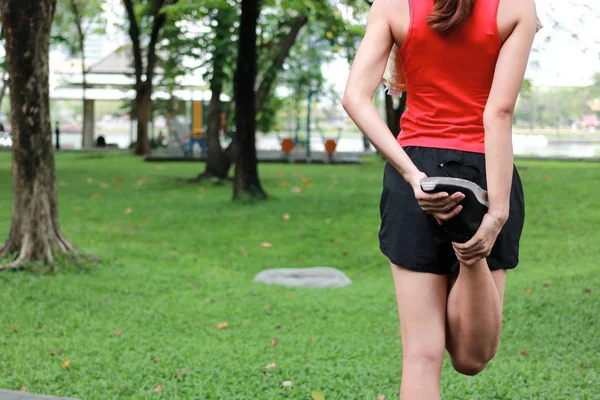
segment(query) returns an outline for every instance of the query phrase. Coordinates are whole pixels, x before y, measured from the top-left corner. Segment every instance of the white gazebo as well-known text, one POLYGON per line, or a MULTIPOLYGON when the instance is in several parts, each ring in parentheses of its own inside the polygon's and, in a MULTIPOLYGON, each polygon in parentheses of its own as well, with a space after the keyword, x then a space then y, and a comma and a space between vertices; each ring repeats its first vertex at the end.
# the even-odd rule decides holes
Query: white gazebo
MULTIPOLYGON (((68 67, 64 66, 56 71, 56 79, 50 93, 50 100, 80 100, 84 102, 84 119, 87 132, 83 132, 83 147, 92 147, 94 139, 95 101, 134 101, 136 96, 134 88, 135 81, 132 55, 130 46, 123 46, 87 68, 85 96, 83 86, 83 78, 79 63, 79 68, 74 68, 75 62, 68 67)), ((188 103, 193 102, 206 102, 210 100, 211 94, 205 81, 199 73, 181 76, 178 80, 178 88, 171 93, 169 93, 159 88, 164 72, 161 68, 157 68, 154 83, 155 90, 152 96, 153 100, 172 100, 188 103)), ((231 100, 229 96, 222 95, 220 100, 227 103, 231 100)))

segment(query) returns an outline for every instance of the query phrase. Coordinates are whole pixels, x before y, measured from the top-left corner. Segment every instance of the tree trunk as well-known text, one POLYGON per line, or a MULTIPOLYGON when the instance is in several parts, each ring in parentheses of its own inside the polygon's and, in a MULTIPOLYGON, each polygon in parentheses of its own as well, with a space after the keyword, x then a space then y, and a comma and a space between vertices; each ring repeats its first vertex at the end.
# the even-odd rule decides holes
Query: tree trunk
MULTIPOLYGON (((215 46, 212 56, 212 77, 210 82, 211 90, 211 99, 208 110, 207 120, 207 142, 208 146, 206 166, 205 171, 195 179, 198 181, 208 178, 215 178, 219 180, 226 180, 231 164, 230 154, 223 153, 220 142, 221 118, 223 110, 222 104, 220 99, 223 91, 223 83, 225 79, 225 69, 229 50, 221 46, 215 46)), ((215 28, 216 35, 214 39, 215 43, 225 42, 230 34, 230 27, 221 23, 220 14, 227 11, 220 11, 216 18, 217 24, 215 28)))
MULTIPOLYGON (((92 100, 86 100, 87 78, 87 72, 84 65, 82 67, 82 74, 83 78, 82 83, 83 93, 82 97, 83 107, 83 124, 82 147, 83 149, 90 148, 94 146, 94 130, 95 112, 94 108, 95 102, 92 100)), ((86 62, 85 61, 85 57, 82 52, 82 63, 86 62)))
POLYGON ((70 0, 71 10, 74 16, 78 35, 82 77, 82 97, 83 113, 82 136, 82 148, 84 149, 93 147, 94 143, 94 102, 86 102, 87 77, 87 73, 85 63, 85 33, 83 29, 82 22, 83 17, 80 9, 79 4, 76 0, 70 0))
POLYGON ((235 140, 237 148, 234 185, 234 199, 249 197, 259 199, 266 199, 267 195, 264 191, 259 180, 255 138, 256 130, 256 100, 255 85, 257 73, 257 24, 260 11, 259 0, 242 0, 242 9, 237 67, 234 79, 234 93, 236 100, 236 135, 235 140))
POLYGON ((258 87, 256 102, 257 100, 257 110, 260 111, 264 103, 270 94, 280 71, 283 67, 284 63, 288 56, 302 28, 308 21, 308 17, 304 16, 298 16, 293 22, 290 27, 290 31, 281 41, 279 49, 268 70, 266 71, 259 88, 258 87))
POLYGON ((151 93, 152 89, 147 86, 151 86, 147 82, 142 85, 141 89, 137 91, 136 100, 137 137, 134 150, 134 154, 141 155, 149 154, 151 150, 150 148, 148 132, 148 127, 150 120, 151 98, 151 93))
POLYGON ((7 66, 10 78, 11 104, 11 114, 13 131, 13 177, 14 199, 13 214, 9 236, 4 246, 0 251, 0 258, 16 254, 16 261, 1 268, 21 268, 30 262, 40 262, 47 265, 53 265, 55 253, 71 253, 73 248, 60 231, 58 212, 58 204, 55 183, 55 167, 52 144, 52 133, 49 109, 49 44, 51 27, 56 0, 4 0, 0 3, 3 28, 6 40, 7 66))
POLYGON ((223 152, 220 143, 220 136, 222 105, 220 99, 222 91, 222 78, 213 78, 211 83, 212 89, 211 101, 209 105, 208 114, 207 139, 208 145, 206 168, 204 172, 198 177, 199 179, 208 178, 215 178, 221 180, 226 179, 231 163, 223 152))
POLYGON ((2 85, 0 89, 0 108, 1 106, 6 93, 6 90, 9 84, 9 81, 7 77, 7 73, 6 70, 3 74, 2 79, 2 85))
POLYGON ((398 102, 398 105, 394 105, 394 98, 390 96, 386 95, 385 98, 386 120, 388 127, 394 135, 394 137, 398 137, 401 129, 400 124, 401 119, 403 114, 406 109, 407 93, 403 92, 401 97, 398 102))

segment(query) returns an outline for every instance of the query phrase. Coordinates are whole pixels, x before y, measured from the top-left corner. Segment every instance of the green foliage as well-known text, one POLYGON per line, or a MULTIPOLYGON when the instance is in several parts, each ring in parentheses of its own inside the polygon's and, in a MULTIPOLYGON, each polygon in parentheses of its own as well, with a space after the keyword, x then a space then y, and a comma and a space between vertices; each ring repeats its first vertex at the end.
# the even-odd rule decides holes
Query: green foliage
POLYGON ((541 126, 554 127, 558 125, 569 125, 573 122, 581 121, 583 115, 595 112, 590 107, 594 99, 599 97, 595 95, 596 85, 588 87, 565 87, 543 88, 534 87, 525 83, 518 103, 515 112, 516 119, 530 121, 535 118, 535 125, 541 126))
MULTIPOLYGON (((84 399, 311 399, 311 391, 323 391, 326 399, 360 400, 375 399, 379 393, 397 400, 402 366, 398 318, 389 266, 377 248, 378 206, 383 162, 369 159, 365 165, 343 166, 261 165, 261 176, 272 200, 251 206, 231 203, 231 187, 206 184, 202 190, 181 180, 197 176, 198 163, 153 164, 122 155, 107 154, 101 159, 89 159, 87 154, 57 153, 57 175, 62 227, 86 252, 100 255, 105 262, 87 272, 81 269, 61 269, 54 276, 24 272, 0 275, 2 349, 0 387, 15 390, 24 385, 28 391, 84 399), (344 289, 295 289, 252 284, 253 275, 266 268, 312 267, 324 265, 342 269, 355 283, 344 289), (228 322, 227 329, 214 329, 221 322, 228 322), (72 361, 68 369, 60 368, 66 359, 72 361), (303 187, 302 193, 292 193, 293 186, 303 187), (287 380, 294 382, 291 388, 281 386, 287 380), (273 243, 273 248, 260 247, 263 242, 273 243), (265 365, 276 363, 265 375, 265 365), (153 392, 159 384, 164 392, 153 392), (277 346, 269 344, 277 336, 277 346)), ((444 398, 484 400, 549 399, 556 400, 595 399, 600 391, 600 365, 595 344, 600 325, 600 273, 597 228, 600 224, 599 185, 589 184, 597 179, 598 167, 592 163, 517 162, 527 195, 527 219, 521 249, 521 265, 508 275, 502 338, 499 352, 486 371, 475 379, 457 375, 446 358, 442 383, 444 398)), ((10 153, 0 155, 0 204, 11 204, 10 153)), ((0 236, 5 237, 10 224, 10 206, 0 208, 0 236)))
POLYGON ((99 34, 104 32, 106 22, 103 7, 104 2, 100 0, 58 0, 52 29, 52 46, 65 49, 71 57, 80 57, 82 52, 81 43, 89 34, 95 33, 99 34), (82 34, 83 38, 79 35, 82 34))

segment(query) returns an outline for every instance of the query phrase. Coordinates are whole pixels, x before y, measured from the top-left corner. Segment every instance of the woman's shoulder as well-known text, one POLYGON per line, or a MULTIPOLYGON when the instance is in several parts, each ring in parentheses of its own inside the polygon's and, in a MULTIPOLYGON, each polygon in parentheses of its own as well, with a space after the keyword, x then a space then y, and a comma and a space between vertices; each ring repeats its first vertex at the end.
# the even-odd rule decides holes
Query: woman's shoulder
POLYGON ((538 24, 539 20, 537 16, 535 0, 500 0, 497 19, 501 38, 505 40, 513 31, 517 24, 521 22, 530 23, 534 22, 538 24))

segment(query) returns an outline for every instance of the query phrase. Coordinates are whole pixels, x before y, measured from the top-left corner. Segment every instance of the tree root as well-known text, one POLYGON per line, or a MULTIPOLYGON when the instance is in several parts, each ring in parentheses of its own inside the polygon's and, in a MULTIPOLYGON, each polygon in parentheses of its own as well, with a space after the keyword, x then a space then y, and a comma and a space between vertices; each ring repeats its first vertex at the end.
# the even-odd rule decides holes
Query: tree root
POLYGON ((188 183, 200 183, 207 180, 211 180, 215 182, 217 184, 221 184, 224 182, 233 182, 233 178, 227 176, 223 177, 213 173, 209 171, 205 171, 197 176, 198 177, 190 179, 189 178, 188 183))
POLYGON ((0 272, 11 271, 15 271, 22 270, 25 268, 23 264, 17 262, 17 260, 13 262, 12 263, 0 265, 0 272))
POLYGON ((14 261, 4 264, 0 264, 0 272, 11 270, 23 270, 28 266, 40 263, 55 270, 56 266, 56 256, 64 256, 71 261, 75 262, 83 256, 78 253, 74 247, 60 232, 56 232, 56 236, 54 240, 42 239, 41 243, 33 243, 29 234, 24 236, 19 248, 13 244, 16 242, 10 239, 6 243, 0 250, 0 260, 11 257, 14 261))

